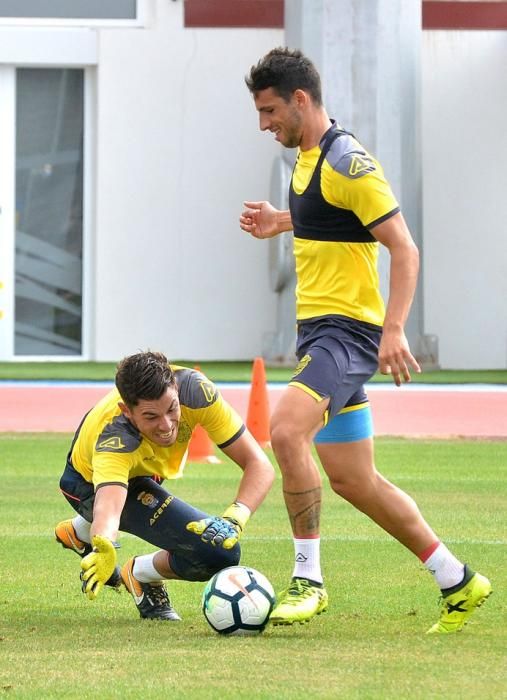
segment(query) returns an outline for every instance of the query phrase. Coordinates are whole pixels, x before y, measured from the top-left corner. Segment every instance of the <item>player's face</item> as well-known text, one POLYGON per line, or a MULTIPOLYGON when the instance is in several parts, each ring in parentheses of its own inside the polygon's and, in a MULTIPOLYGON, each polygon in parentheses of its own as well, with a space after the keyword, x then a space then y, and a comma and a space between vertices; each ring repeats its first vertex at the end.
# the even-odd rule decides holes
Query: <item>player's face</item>
POLYGON ((286 102, 272 87, 258 92, 254 96, 255 105, 259 113, 259 124, 262 131, 268 130, 275 134, 275 139, 287 148, 292 148, 296 147, 300 144, 303 132, 303 117, 298 105, 296 93, 293 94, 289 102, 286 102))
POLYGON ((181 410, 177 391, 175 387, 169 387, 159 400, 141 400, 134 408, 129 408, 123 404, 120 404, 122 411, 134 426, 147 438, 156 444, 162 446, 170 446, 175 442, 178 432, 181 410))

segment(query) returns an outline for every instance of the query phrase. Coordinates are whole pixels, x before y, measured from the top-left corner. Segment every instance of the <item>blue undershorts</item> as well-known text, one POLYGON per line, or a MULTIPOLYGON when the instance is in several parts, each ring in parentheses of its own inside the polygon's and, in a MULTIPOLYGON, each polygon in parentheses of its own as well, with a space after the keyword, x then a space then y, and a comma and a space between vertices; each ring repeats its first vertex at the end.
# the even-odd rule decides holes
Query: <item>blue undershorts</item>
POLYGON ((319 431, 314 439, 314 443, 334 443, 353 442, 373 436, 373 424, 371 411, 369 403, 365 403, 351 409, 345 409, 329 421, 326 426, 319 431))

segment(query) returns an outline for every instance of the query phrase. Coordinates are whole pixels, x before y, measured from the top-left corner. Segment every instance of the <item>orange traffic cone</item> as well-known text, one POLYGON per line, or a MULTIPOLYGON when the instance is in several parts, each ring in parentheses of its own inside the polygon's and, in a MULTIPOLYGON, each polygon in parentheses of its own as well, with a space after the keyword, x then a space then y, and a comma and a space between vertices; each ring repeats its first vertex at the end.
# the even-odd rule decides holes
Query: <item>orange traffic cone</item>
POLYGON ((197 424, 193 431, 188 450, 188 461, 193 462, 204 462, 217 464, 221 462, 214 453, 213 443, 204 428, 199 424, 197 424))
POLYGON ((269 429, 270 413, 266 376, 263 357, 254 358, 251 387, 246 423, 247 427, 262 448, 270 447, 270 433, 269 429))

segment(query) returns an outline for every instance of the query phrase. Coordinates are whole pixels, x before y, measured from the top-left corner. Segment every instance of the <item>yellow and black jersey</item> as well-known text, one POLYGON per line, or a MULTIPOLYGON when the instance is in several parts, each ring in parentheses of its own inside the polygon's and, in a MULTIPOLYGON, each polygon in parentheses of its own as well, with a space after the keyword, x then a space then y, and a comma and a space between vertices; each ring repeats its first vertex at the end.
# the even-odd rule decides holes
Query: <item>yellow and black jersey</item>
POLYGON ((297 279, 296 295, 298 320, 330 315, 339 315, 379 326, 383 323, 385 308, 379 289, 377 266, 379 244, 370 232, 373 227, 399 212, 399 206, 378 162, 368 154, 352 135, 333 124, 316 147, 307 151, 299 151, 293 173, 289 194, 289 204, 294 233, 294 249, 297 279))
POLYGON ((165 479, 173 479, 181 476, 185 465, 189 443, 194 427, 199 423, 206 430, 212 441, 220 447, 226 447, 237 439, 245 429, 241 418, 231 406, 224 401, 216 386, 196 370, 171 365, 175 373, 181 409, 181 415, 177 438, 174 444, 168 447, 162 447, 152 442, 139 432, 121 412, 117 402, 122 401, 117 389, 113 389, 86 415, 76 433, 69 457, 74 467, 87 481, 92 482, 96 488, 104 483, 118 483, 127 485, 132 477, 157 475, 165 479))

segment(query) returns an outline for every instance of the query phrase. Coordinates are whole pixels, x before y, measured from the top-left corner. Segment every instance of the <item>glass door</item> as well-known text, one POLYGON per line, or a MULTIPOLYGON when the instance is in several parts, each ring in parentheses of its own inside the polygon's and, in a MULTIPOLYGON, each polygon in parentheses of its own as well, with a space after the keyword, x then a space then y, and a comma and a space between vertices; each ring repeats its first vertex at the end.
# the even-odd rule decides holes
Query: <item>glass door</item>
POLYGON ((12 358, 14 346, 14 251, 15 215, 14 211, 15 189, 14 167, 15 157, 15 72, 13 68, 5 66, 0 66, 0 360, 8 360, 12 358))
MULTIPOLYGON (((13 69, 15 87, 13 99, 15 149, 14 154, 13 214, 10 226, 8 219, 2 222, 0 248, 7 255, 0 269, 5 291, 12 288, 12 319, 9 323, 8 294, 5 299, 4 325, 0 324, 0 352, 5 356, 10 345, 14 357, 82 356, 83 206, 84 71, 80 69, 50 68, 19 68, 13 69), (9 261, 7 240, 13 224, 13 250, 9 261), (12 334, 12 340, 6 339, 5 334, 12 334)), ((4 126, 9 130, 8 120, 4 116, 4 126)), ((4 167, 3 180, 8 179, 4 167)), ((0 144, 6 143, 0 134, 0 144)))

